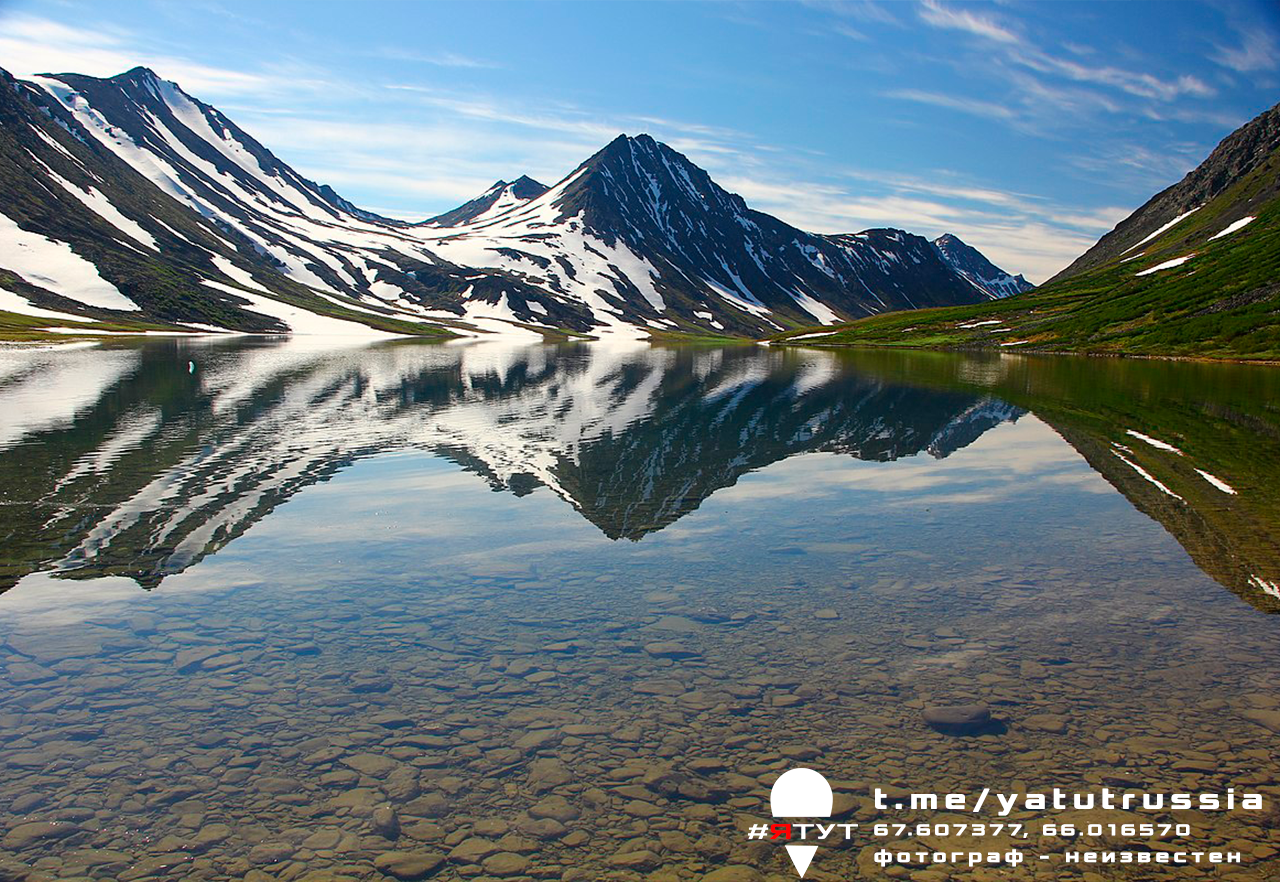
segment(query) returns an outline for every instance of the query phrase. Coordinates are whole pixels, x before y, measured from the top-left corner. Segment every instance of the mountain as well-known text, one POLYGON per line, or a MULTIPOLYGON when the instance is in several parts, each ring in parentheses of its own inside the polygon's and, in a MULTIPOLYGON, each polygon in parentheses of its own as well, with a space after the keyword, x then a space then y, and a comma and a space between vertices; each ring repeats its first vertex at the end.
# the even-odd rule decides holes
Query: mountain
POLYGON ((498 182, 474 201, 415 225, 378 216, 295 171, 223 114, 143 67, 106 80, 74 74, 41 75, 22 82, 2 73, 0 161, 8 194, 0 221, 0 334, 36 335, 49 326, 73 331, 208 330, 366 334, 573 334, 642 337, 671 334, 759 336, 802 324, 831 323, 890 310, 979 302, 992 293, 955 268, 930 241, 896 229, 827 236, 807 233, 749 207, 686 157, 646 135, 618 137, 550 189, 527 177, 498 182))
POLYGON ((1156 194, 1050 281, 1064 280, 1123 258, 1131 260, 1152 252, 1158 238, 1164 247, 1171 245, 1189 248, 1205 243, 1216 233, 1246 218, 1256 218, 1262 208, 1280 196, 1280 180, 1273 169, 1280 146, 1280 103, 1226 137, 1203 162, 1177 183, 1156 194), (1235 187, 1256 171, 1261 173, 1255 187, 1235 187), (1198 213, 1211 205, 1211 210, 1197 217, 1198 213))
MULTIPOLYGON (((362 231, 403 241, 392 227, 355 218, 326 200, 321 190, 286 166, 218 113, 140 68, 107 81, 66 75, 21 82, 0 71, 0 168, 5 194, 0 215, 0 329, 12 334, 47 326, 93 330, 218 329, 281 333, 304 330, 367 335, 383 332, 439 335, 463 313, 450 299, 437 314, 429 315, 430 292, 420 285, 418 302, 402 305, 344 295, 340 288, 352 289, 354 265, 343 260, 338 240, 362 231)), ((372 272, 361 276, 368 292, 372 272)))
MULTIPOLYGON (((500 220, 468 232, 466 240, 513 259, 507 266, 514 269, 528 259, 547 271, 547 281, 589 301, 600 295, 606 310, 621 300, 651 328, 710 333, 724 332, 755 336, 792 323, 834 322, 845 316, 976 300, 980 296, 939 258, 925 239, 897 230, 871 230, 856 234, 832 236, 809 234, 748 207, 740 196, 725 191, 685 156, 645 135, 616 138, 545 195, 500 220), (581 274, 589 275, 602 259, 614 264, 626 278, 613 277, 615 291, 589 290, 581 274)), ((444 254, 455 243, 438 243, 444 254)))
POLYGON ((472 224, 431 244, 438 255, 457 263, 503 269, 587 305, 604 324, 614 327, 639 324, 656 330, 757 335, 797 323, 838 321, 842 316, 977 300, 984 297, 940 259, 927 240, 894 229, 839 236, 821 236, 804 232, 746 206, 741 197, 723 190, 685 156, 645 135, 618 137, 546 193, 495 219, 472 224))
POLYGON ((834 328, 797 329, 777 336, 778 343, 801 338, 805 345, 882 345, 954 348, 1020 348, 1040 351, 1280 360, 1280 108, 1278 104, 1226 137, 1206 159, 1179 182, 1157 194, 1053 279, 1036 289, 979 306, 875 317, 834 328))
POLYGON ((997 267, 976 249, 963 242, 959 237, 948 233, 934 240, 933 244, 942 258, 952 269, 993 300, 1032 290, 1034 286, 1020 274, 1013 276, 997 267))
POLYGON ((527 176, 522 176, 511 183, 499 180, 483 194, 452 210, 422 222, 421 226, 453 227, 494 218, 545 193, 550 188, 527 176))

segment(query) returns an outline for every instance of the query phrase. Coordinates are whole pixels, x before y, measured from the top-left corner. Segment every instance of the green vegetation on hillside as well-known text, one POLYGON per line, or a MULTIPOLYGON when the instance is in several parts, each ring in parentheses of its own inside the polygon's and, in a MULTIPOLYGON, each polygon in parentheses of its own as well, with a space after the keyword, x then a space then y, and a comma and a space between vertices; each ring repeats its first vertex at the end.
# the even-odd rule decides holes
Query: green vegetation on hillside
POLYGON ((1280 155, 1274 154, 1245 177, 1161 235, 1108 264, 1021 295, 980 305, 891 313, 837 326, 803 328, 776 335, 771 342, 804 345, 850 345, 960 349, 1022 349, 1035 351, 1280 361, 1280 200, 1272 196, 1280 171, 1280 155), (1240 216, 1240 205, 1263 204, 1250 212, 1256 219, 1231 235, 1211 239, 1240 216), (1193 254, 1185 263, 1141 276, 1138 272, 1193 254))

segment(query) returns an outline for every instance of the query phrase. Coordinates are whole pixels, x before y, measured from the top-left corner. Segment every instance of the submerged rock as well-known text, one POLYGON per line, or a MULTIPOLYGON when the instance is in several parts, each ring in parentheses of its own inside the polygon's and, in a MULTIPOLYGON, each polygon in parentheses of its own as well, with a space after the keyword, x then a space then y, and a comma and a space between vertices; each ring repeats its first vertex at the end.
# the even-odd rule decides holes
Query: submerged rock
POLYGON ((374 808, 371 819, 371 824, 374 832, 386 839, 393 840, 399 837, 401 830, 398 815, 392 807, 385 805, 374 808))
POLYGON ((521 875, 529 868, 529 859, 522 855, 511 852, 499 852, 488 857, 482 863, 483 869, 489 874, 500 877, 521 875))
POLYGON ((978 734, 987 730, 992 724, 992 718, 988 706, 980 704, 926 707, 922 713, 924 722, 937 731, 949 735, 963 735, 978 734))
POLYGON ((416 880, 424 878, 434 872, 445 861, 442 855, 429 852, 386 852, 373 859, 375 868, 384 873, 401 880, 416 880))
POLYGON ((31 822, 20 824, 10 829, 3 838, 3 844, 5 848, 21 850, 43 841, 63 838, 78 832, 80 828, 72 823, 56 822, 31 822))
POLYGON ((1056 734, 1065 734, 1067 730, 1067 720, 1064 716, 1053 714, 1037 714, 1023 720, 1023 727, 1031 729, 1056 734))
POLYGON ((1240 711, 1240 715, 1246 719, 1275 733, 1280 733, 1280 710, 1256 708, 1250 708, 1240 711))
POLYGON ((645 652, 656 658, 663 658, 675 660, 689 659, 698 657, 701 653, 673 641, 654 641, 644 645, 645 652))
POLYGON ((764 877, 760 872, 752 867, 740 865, 730 865, 714 870, 702 877, 702 882, 761 882, 764 877))

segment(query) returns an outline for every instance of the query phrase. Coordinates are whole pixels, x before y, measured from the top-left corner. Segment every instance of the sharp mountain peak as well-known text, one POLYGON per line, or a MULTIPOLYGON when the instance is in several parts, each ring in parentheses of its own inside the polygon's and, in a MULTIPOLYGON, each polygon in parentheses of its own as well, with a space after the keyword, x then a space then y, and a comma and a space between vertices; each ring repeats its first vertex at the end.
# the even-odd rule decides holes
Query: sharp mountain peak
MULTIPOLYGON (((502 181, 462 206, 416 225, 380 218, 296 172, 219 111, 147 68, 135 68, 107 80, 68 73, 35 79, 19 91, 5 90, 6 127, 24 128, 20 144, 0 142, 0 154, 25 175, 27 201, 14 210, 15 236, 39 235, 70 244, 77 254, 93 255, 95 269, 147 318, 249 330, 330 322, 335 309, 348 324, 431 323, 467 332, 535 333, 529 327, 643 338, 655 332, 763 336, 791 326, 836 322, 894 309, 976 302, 995 295, 949 263, 922 237, 891 231, 834 236, 806 232, 747 205, 688 157, 646 133, 618 135, 550 189, 527 175, 502 181), (65 188, 74 179, 103 192, 116 211, 98 207, 65 188), (305 310, 303 319, 280 318, 279 301, 305 310), (144 261, 120 235, 156 248, 144 261), (193 243, 217 242, 214 259, 193 243)), ((45 310, 75 308, 72 293, 32 283, 28 280, 32 305, 45 310)))

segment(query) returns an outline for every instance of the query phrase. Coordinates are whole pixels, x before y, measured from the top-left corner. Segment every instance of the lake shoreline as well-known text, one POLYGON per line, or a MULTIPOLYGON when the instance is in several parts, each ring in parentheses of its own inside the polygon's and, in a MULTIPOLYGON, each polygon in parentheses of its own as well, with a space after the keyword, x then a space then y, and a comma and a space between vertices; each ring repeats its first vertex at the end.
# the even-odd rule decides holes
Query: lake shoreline
POLYGON ((1015 349, 994 349, 986 347, 938 347, 908 344, 895 345, 852 343, 794 343, 783 341, 766 341, 770 347, 818 348, 829 351, 856 350, 939 352, 969 355, 983 353, 1006 354, 1030 354, 1046 356, 1084 357, 1186 362, 1199 363, 1280 366, 1280 359, 1256 359, 1164 354, 1151 354, 1108 352, 1084 352, 1038 349, 1019 347, 1015 349))
MULTIPOLYGON (((1280 366, 1280 359, 1258 359, 1192 355, 1110 352, 1066 351, 1022 347, 1003 349, 984 347, 946 347, 905 344, 793 342, 789 340, 689 336, 685 337, 659 336, 643 341, 656 346, 685 345, 699 346, 765 345, 771 348, 787 347, 831 350, 858 350, 942 352, 959 354, 1010 353, 1052 356, 1129 359, 1202 363, 1280 366)), ((0 332, 0 348, 18 351, 25 347, 119 340, 155 339, 159 335, 141 332, 137 334, 116 333, 106 334, 52 334, 35 337, 10 337, 0 332)), ((239 333, 229 334, 195 332, 188 334, 166 334, 162 336, 205 339, 230 337, 269 338, 292 338, 300 335, 239 333)), ((407 335, 401 341, 418 340, 430 343, 457 343, 467 338, 457 337, 442 338, 407 335)), ((528 341, 528 345, 535 346, 562 341, 553 339, 540 341, 528 341)), ((499 341, 502 337, 477 337, 474 342, 499 341)), ((602 338, 579 338, 579 342, 597 342, 602 338)))

